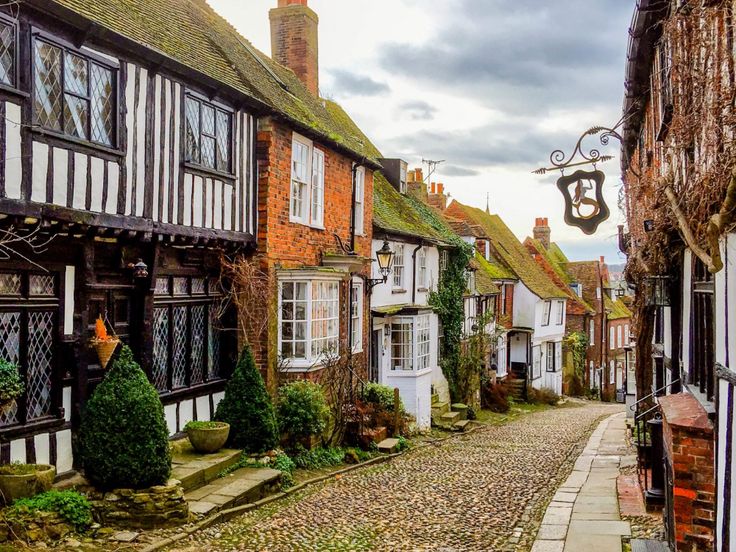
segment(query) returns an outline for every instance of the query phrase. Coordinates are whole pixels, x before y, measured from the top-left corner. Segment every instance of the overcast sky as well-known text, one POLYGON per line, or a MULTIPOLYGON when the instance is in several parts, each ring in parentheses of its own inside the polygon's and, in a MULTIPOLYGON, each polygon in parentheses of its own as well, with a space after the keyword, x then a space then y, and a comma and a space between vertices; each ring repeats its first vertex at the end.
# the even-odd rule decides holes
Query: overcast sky
MULTIPOLYGON (((386 157, 400 157, 419 167, 422 159, 444 160, 433 180, 443 183, 453 198, 484 209, 488 195, 492 212, 499 214, 520 238, 530 235, 536 217, 548 217, 553 237, 573 260, 593 259, 604 254, 611 263, 623 261, 616 247, 616 225, 624 220, 617 207, 620 179, 617 143, 609 149, 617 158, 601 167, 606 173, 606 197, 613 216, 590 238, 563 223, 563 200, 555 185, 559 173, 537 176, 530 171, 549 163, 549 154, 557 147, 569 152, 582 132, 593 125, 612 125, 620 118, 629 23, 635 0, 308 0, 320 18, 320 87, 322 95, 340 102, 386 157)), ((270 54, 268 11, 277 0, 209 0, 212 6, 260 49, 270 54)))

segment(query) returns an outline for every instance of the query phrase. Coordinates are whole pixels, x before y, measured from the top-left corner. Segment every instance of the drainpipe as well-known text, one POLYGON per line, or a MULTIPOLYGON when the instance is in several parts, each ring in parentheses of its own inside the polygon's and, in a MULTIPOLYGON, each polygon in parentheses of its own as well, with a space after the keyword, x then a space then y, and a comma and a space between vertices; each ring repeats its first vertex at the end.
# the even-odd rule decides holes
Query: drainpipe
POLYGON ((412 305, 416 304, 416 290, 417 288, 416 284, 417 268, 416 257, 419 250, 424 247, 424 243, 420 241, 420 244, 416 247, 412 253, 413 273, 412 298, 412 305))

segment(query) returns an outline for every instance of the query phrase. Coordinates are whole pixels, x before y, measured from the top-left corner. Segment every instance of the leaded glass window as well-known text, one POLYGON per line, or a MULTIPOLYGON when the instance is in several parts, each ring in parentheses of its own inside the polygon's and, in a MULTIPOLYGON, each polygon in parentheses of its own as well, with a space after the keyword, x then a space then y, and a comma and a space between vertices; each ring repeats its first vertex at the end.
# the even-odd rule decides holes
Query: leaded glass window
POLYGON ((154 292, 152 384, 161 392, 167 392, 201 384, 219 378, 222 352, 219 319, 220 293, 215 281, 199 277, 179 276, 164 276, 157 279, 154 292))
POLYGON ((115 146, 116 100, 114 71, 81 54, 66 49, 46 41, 36 38, 34 42, 33 56, 34 78, 34 112, 35 122, 42 127, 76 138, 93 142, 110 147, 115 146))
POLYGON ((208 102, 188 95, 185 102, 186 139, 185 141, 186 161, 211 169, 227 172, 231 171, 232 129, 232 117, 230 113, 208 102))
POLYGON ((16 56, 17 52, 16 29, 16 25, 4 21, 0 21, 0 83, 10 86, 16 87, 16 56))
POLYGON ((18 365, 25 384, 25 392, 10 411, 0 415, 0 428, 46 419, 58 413, 54 408, 54 381, 59 313, 59 275, 52 273, 32 273, 17 270, 0 273, 0 358, 18 365))

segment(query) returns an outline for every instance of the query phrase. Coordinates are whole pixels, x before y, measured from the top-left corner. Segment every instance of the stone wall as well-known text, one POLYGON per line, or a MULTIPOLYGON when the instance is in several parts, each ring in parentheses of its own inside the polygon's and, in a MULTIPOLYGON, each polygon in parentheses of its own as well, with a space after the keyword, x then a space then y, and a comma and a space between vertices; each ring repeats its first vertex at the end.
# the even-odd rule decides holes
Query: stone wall
POLYGON ((663 432, 665 455, 671 465, 673 478, 672 489, 676 548, 678 552, 709 552, 713 550, 714 542, 715 489, 713 424, 696 398, 688 393, 665 396, 660 399, 663 417, 663 432))
POLYGON ((39 511, 20 515, 12 518, 0 517, 0 543, 17 541, 29 543, 49 542, 58 541, 73 532, 73 527, 62 519, 56 512, 48 512, 39 511))
POLYGON ((103 525, 116 527, 150 529, 157 528, 174 527, 187 523, 189 519, 189 506, 184 497, 184 492, 180 482, 176 480, 170 480, 166 485, 156 486, 143 490, 119 489, 103 494, 93 501, 93 510, 95 519, 103 525))

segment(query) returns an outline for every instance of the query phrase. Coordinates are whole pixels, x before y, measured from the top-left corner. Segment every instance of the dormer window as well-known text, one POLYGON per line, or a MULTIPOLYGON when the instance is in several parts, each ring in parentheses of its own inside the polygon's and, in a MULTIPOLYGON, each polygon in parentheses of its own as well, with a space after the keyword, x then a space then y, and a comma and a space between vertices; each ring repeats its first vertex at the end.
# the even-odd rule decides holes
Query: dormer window
POLYGON ((116 112, 116 70, 98 59, 81 52, 60 46, 44 39, 35 38, 33 53, 33 82, 34 92, 33 111, 35 123, 44 128, 64 135, 110 147, 115 146, 116 112))

